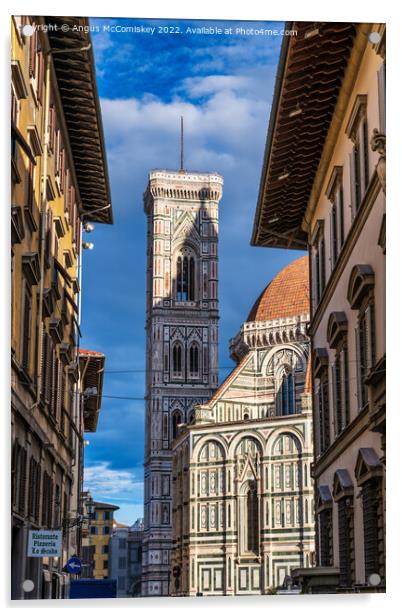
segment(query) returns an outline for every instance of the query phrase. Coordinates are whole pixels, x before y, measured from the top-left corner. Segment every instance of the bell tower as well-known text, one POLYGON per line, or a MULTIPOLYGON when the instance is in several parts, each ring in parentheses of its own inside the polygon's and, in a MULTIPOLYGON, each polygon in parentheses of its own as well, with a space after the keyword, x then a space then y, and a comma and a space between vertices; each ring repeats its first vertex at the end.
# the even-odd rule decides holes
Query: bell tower
POLYGON ((149 182, 144 195, 144 209, 147 216, 147 288, 146 311, 146 370, 144 484, 144 515, 145 519, 143 555, 142 595, 147 596, 169 596, 172 538, 172 444, 180 424, 191 422, 194 415, 194 405, 208 402, 218 384, 218 207, 222 195, 223 179, 219 174, 181 171, 155 170, 149 174, 149 182))

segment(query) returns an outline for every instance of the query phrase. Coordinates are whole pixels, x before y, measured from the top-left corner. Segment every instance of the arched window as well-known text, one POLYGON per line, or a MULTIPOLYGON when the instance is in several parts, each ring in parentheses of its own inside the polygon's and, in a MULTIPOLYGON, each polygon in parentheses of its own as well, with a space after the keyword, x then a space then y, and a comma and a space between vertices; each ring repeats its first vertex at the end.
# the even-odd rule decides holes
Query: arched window
POLYGON ((175 342, 173 346, 173 373, 177 375, 181 374, 182 372, 182 348, 180 343, 179 342, 175 342))
POLYGON ((195 298, 195 262, 193 256, 182 255, 184 256, 178 256, 176 268, 177 282, 177 300, 182 301, 193 301, 195 298))
POLYGON ((198 345, 194 342, 193 342, 190 347, 189 352, 189 368, 190 376, 198 376, 199 372, 199 350, 198 345))
POLYGON ((256 485, 251 485, 247 493, 247 551, 258 553, 258 503, 256 485))
POLYGON ((175 410, 172 415, 172 439, 176 439, 178 431, 178 426, 181 422, 181 414, 179 410, 175 410))
POLYGON ((294 378, 292 373, 284 373, 282 379, 280 395, 281 393, 281 415, 289 415, 294 414, 295 410, 295 401, 294 382, 294 378))

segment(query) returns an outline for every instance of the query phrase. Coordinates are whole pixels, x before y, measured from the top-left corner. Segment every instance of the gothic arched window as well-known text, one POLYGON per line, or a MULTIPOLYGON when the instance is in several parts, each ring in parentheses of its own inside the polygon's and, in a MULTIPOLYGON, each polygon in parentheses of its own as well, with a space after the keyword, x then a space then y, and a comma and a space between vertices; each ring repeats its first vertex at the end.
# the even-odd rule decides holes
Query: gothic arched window
POLYGON ((175 410, 172 415, 172 439, 176 439, 178 431, 178 426, 181 422, 181 414, 179 410, 175 410))
POLYGON ((193 256, 182 255, 184 256, 178 256, 176 265, 177 285, 177 300, 182 301, 193 301, 195 298, 195 262, 193 256))
POLYGON ((194 342, 193 342, 190 347, 189 352, 189 366, 190 376, 198 376, 199 372, 199 349, 198 345, 194 342))
POLYGON ((292 373, 284 373, 282 379, 280 390, 281 400, 281 415, 287 415, 294 414, 295 410, 295 399, 294 382, 294 378, 292 373))
POLYGON ((175 342, 173 346, 173 370, 174 374, 179 375, 182 373, 182 348, 180 343, 179 342, 175 342))
POLYGON ((256 486, 252 485, 249 489, 247 493, 247 550, 253 552, 258 553, 258 502, 256 486))

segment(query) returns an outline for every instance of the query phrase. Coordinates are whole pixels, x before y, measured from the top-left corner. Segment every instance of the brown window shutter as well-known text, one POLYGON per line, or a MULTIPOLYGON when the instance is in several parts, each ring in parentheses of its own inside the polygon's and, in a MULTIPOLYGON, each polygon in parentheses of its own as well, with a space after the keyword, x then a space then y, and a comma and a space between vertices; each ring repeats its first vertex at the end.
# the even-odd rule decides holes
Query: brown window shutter
POLYGON ((23 325, 22 355, 22 365, 24 369, 28 370, 29 368, 30 351, 31 329, 31 295, 25 282, 24 295, 24 302, 23 325))
MULTIPOLYGON (((36 69, 36 63, 37 41, 37 33, 36 29, 35 29, 32 35, 29 40, 30 40, 29 53, 29 76, 31 77, 35 77, 36 69)), ((35 27, 35 23, 31 24, 35 27)))
POLYGON ((38 99, 40 103, 43 103, 44 80, 44 54, 42 49, 41 48, 38 52, 38 57, 37 55, 39 67, 38 76, 38 87, 37 91, 38 99))
POLYGON ((21 447, 20 456, 20 480, 19 499, 18 508, 21 514, 25 514, 25 499, 27 468, 26 470, 27 462, 27 453, 25 449, 21 447))
POLYGON ((35 461, 32 455, 30 459, 29 470, 29 482, 28 505, 28 517, 34 517, 34 491, 35 461))
POLYGON ((37 463, 36 468, 36 477, 35 484, 36 482, 35 501, 34 507, 35 515, 34 513, 35 520, 39 522, 39 512, 40 502, 39 502, 41 490, 40 481, 41 483, 41 470, 40 465, 41 464, 37 463))
POLYGON ((57 393, 57 363, 54 345, 52 341, 50 344, 51 350, 50 354, 51 358, 50 369, 50 413, 54 416, 56 415, 57 393))
POLYGON ((57 357, 55 361, 56 365, 56 405, 55 414, 57 419, 59 419, 61 415, 62 410, 61 409, 62 404, 61 391, 62 385, 61 380, 62 382, 62 376, 63 366, 57 357))
POLYGON ((42 526, 46 526, 47 507, 48 491, 48 476, 46 471, 43 471, 43 476, 42 497, 42 507, 41 524, 42 526))
POLYGON ((11 486, 12 506, 16 505, 17 484, 18 476, 18 469, 19 455, 21 447, 20 446, 17 439, 14 442, 12 456, 12 479, 11 486))
POLYGON ((54 498, 53 491, 53 482, 51 477, 49 475, 49 495, 48 502, 47 521, 48 527, 51 528, 53 521, 53 509, 54 501, 53 503, 54 498))
POLYGON ((50 336, 46 333, 47 354, 46 352, 46 368, 45 372, 46 376, 46 400, 49 405, 51 404, 52 382, 51 384, 52 374, 52 356, 51 341, 50 336))
POLYGON ((41 380, 42 378, 41 387, 41 392, 42 398, 46 403, 46 373, 47 351, 47 335, 45 330, 43 330, 42 335, 42 346, 41 369, 41 380))

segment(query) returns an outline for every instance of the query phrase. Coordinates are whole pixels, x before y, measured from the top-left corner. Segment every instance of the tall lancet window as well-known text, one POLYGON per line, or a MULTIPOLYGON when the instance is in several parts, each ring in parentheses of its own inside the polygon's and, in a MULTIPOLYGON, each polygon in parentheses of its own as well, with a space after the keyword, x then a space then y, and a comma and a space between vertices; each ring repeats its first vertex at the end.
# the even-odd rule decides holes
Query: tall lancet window
POLYGON ((281 402, 281 415, 287 415, 294 414, 295 410, 295 400, 294 381, 294 377, 292 373, 284 373, 282 377, 282 381, 280 390, 281 402))
POLYGON ((182 301, 193 301, 195 298, 195 265, 194 258, 191 256, 184 255, 178 257, 176 266, 177 278, 177 300, 182 301))
POLYGON ((190 376, 194 376, 192 377, 198 376, 199 372, 199 349, 198 345, 194 342, 193 342, 190 347, 189 354, 189 360, 190 376))
POLYGON ((258 553, 258 501, 256 485, 254 484, 249 486, 250 487, 247 493, 247 551, 258 553))
POLYGON ((173 352, 172 350, 173 360, 173 371, 175 375, 181 375, 182 371, 182 348, 180 343, 179 342, 175 342, 173 346, 173 352))

